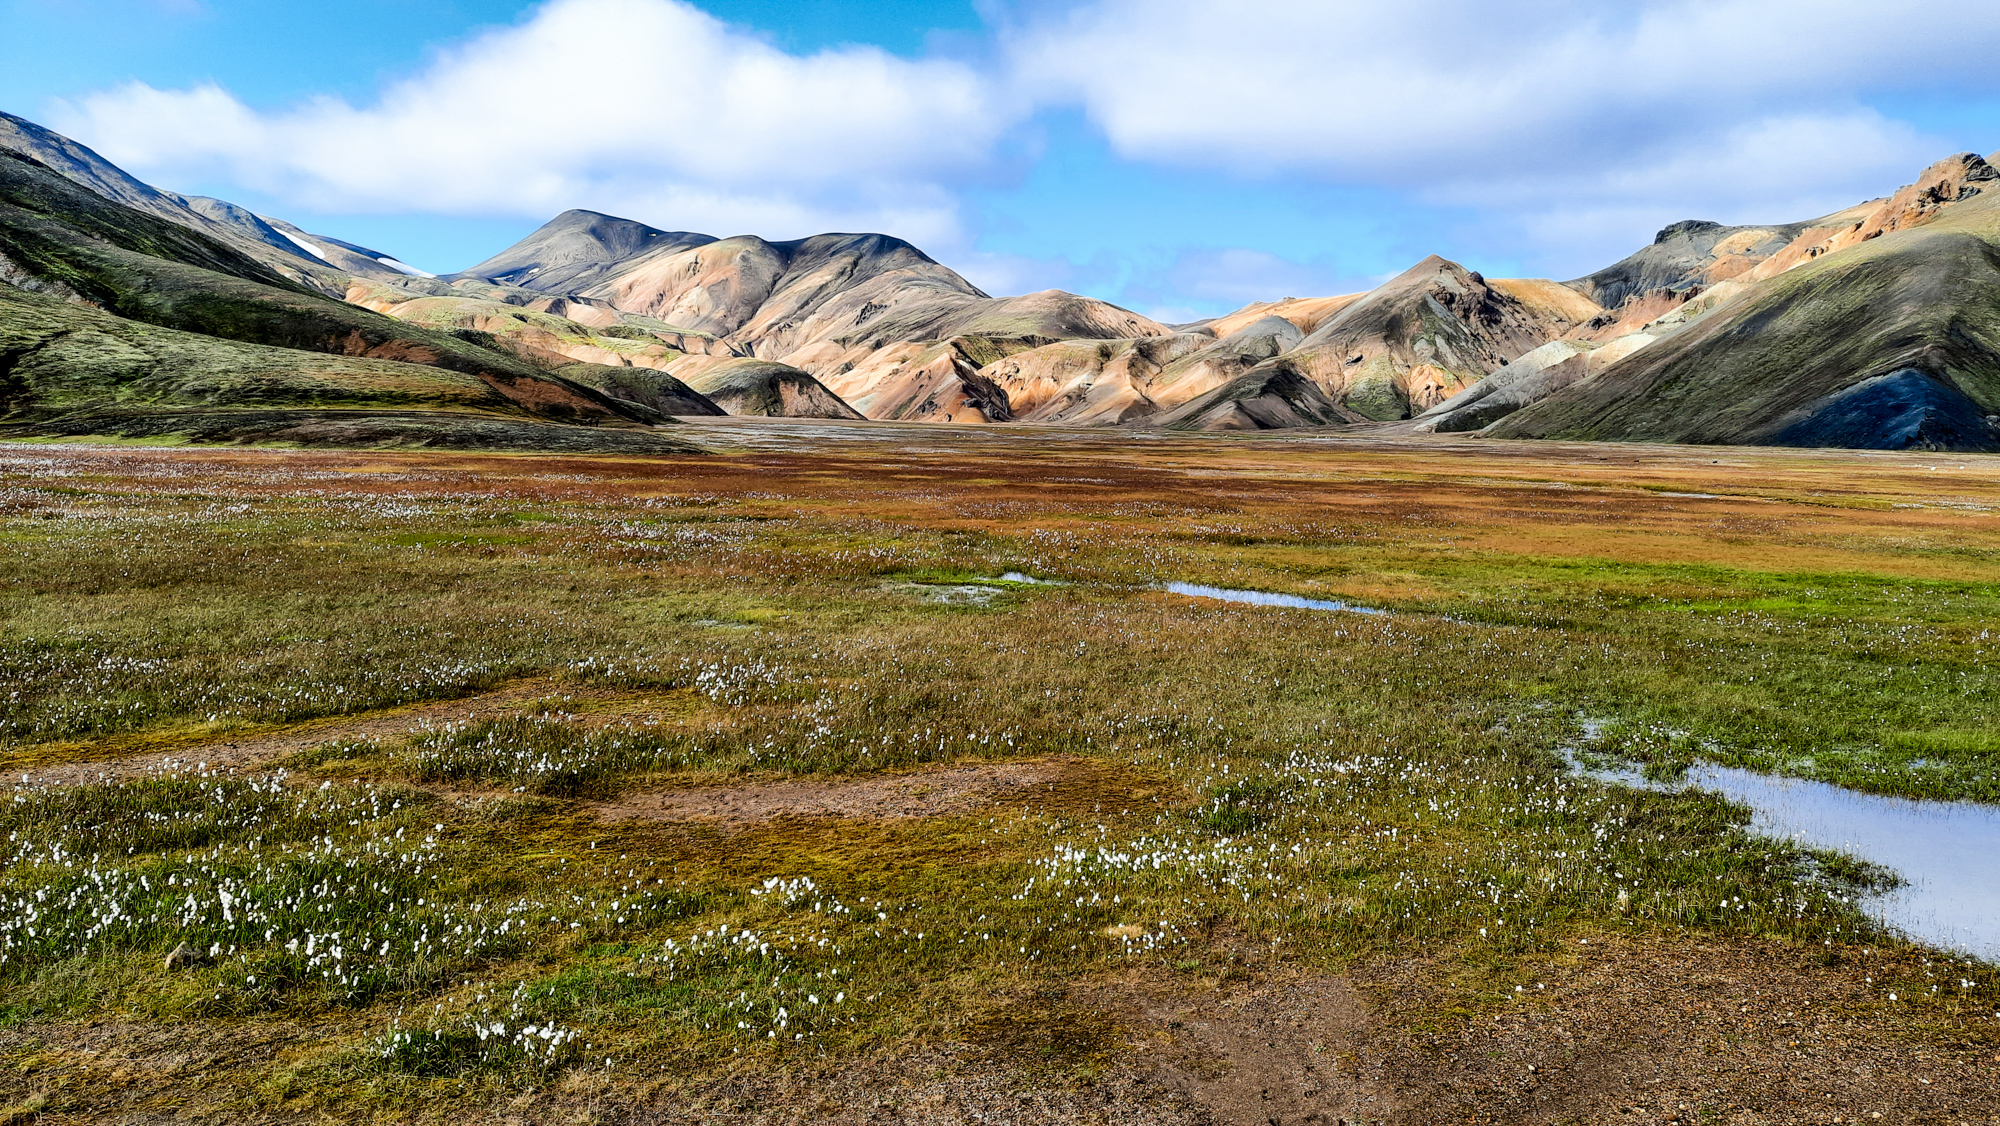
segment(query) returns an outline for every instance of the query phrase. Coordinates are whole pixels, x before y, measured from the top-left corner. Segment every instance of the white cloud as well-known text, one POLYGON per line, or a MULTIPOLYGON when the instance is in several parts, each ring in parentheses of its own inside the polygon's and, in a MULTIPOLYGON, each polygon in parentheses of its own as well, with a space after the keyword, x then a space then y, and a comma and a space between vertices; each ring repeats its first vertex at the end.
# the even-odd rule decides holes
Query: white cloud
POLYGON ((490 31, 440 55, 420 74, 389 87, 369 106, 326 98, 276 113, 257 113, 217 86, 165 91, 135 83, 59 107, 56 125, 155 180, 223 178, 317 210, 544 216, 573 206, 615 211, 682 228, 783 237, 834 229, 888 229, 919 239, 955 237, 957 200, 948 185, 985 165, 1016 116, 972 66, 946 59, 906 60, 869 47, 847 47, 807 56, 789 55, 678 0, 551 0, 520 25, 490 31))
POLYGON ((960 206, 964 186, 1001 168, 1010 133, 1035 112, 1081 110, 1122 157, 1243 180, 1385 188, 1416 206, 1380 217, 1401 243, 1578 274, 1626 253, 1664 223, 1689 217, 1765 222, 1808 217, 1903 184, 1945 144, 1866 106, 1883 90, 1985 82, 2000 41, 2000 4, 1958 5, 1942 25, 1931 0, 1516 0, 1025 0, 992 8, 986 58, 902 58, 865 46, 791 55, 680 0, 550 0, 520 24, 475 35, 362 106, 332 98, 261 112, 212 84, 170 91, 133 83, 60 106, 53 123, 162 184, 224 181, 310 211, 540 217, 583 206, 677 228, 786 237, 832 229, 892 231, 953 260, 995 292, 1100 281, 1136 302, 1200 307, 1349 284, 1339 275, 1385 262, 1296 264, 1275 243, 1256 251, 1190 251, 1201 216, 1112 262, 1072 263, 977 255, 960 206))
POLYGON ((1565 222, 1632 227, 1614 216, 1644 213, 1643 230, 1686 215, 1797 219, 1905 182, 1928 160, 1944 155, 1942 143, 1863 107, 1870 93, 1935 84, 1943 74, 1985 74, 2000 43, 2000 5, 1960 6, 1942 28, 1929 0, 1648 0, 1613 6, 1598 0, 1405 0, 1090 0, 1021 14, 1001 34, 1018 82, 1048 106, 1079 105, 1122 156, 1235 175, 1288 177, 1389 187, 1427 203, 1463 208, 1559 239, 1565 222))
POLYGON ((952 257, 951 266, 990 294, 1016 294, 1049 287, 1091 293, 1165 323, 1185 323, 1277 297, 1340 294, 1367 290, 1394 275, 1350 276, 1326 261, 1299 262, 1260 249, 1238 248, 1191 248, 1152 254, 1098 255, 1082 262, 1066 259, 970 252, 952 257))
POLYGON ((1647 0, 1624 6, 1584 0, 1496 3, 1491 0, 1419 0, 1391 5, 1372 0, 1091 0, 1073 8, 1029 18, 1005 33, 1018 77, 1051 103, 1080 103, 1123 153, 1148 158, 1275 170, 1311 170, 1376 182, 1410 184, 1431 178, 1454 180, 1537 165, 1574 167, 1665 146, 1770 115, 1825 110, 1829 101, 1897 78, 1922 82, 1955 65, 1982 71, 2000 40, 2000 6, 1955 9, 1948 36, 1940 33, 1932 4, 1904 0, 1647 0))
POLYGON ((969 250, 952 256, 949 266, 988 294, 1013 295, 1053 288, 1075 289, 1089 286, 1094 280, 1088 270, 1062 258, 1044 258, 1013 254, 1002 254, 969 250))
POLYGON ((1159 277, 1147 280, 1163 295, 1171 294, 1208 305, 1232 308, 1280 297, 1331 295, 1365 290, 1385 279, 1358 279, 1321 264, 1298 263, 1265 251, 1243 248, 1183 251, 1159 277))
POLYGON ((1746 224, 1805 220, 1840 210, 1913 180, 1920 169, 1946 152, 1911 126, 1866 109, 1842 114, 1814 114, 1760 119, 1722 132, 1704 144, 1683 146, 1558 177, 1530 172, 1486 186, 1484 203, 1513 216, 1519 243, 1554 249, 1559 254, 1543 260, 1569 264, 1562 276, 1585 273, 1635 250, 1634 238, 1688 217, 1746 224))

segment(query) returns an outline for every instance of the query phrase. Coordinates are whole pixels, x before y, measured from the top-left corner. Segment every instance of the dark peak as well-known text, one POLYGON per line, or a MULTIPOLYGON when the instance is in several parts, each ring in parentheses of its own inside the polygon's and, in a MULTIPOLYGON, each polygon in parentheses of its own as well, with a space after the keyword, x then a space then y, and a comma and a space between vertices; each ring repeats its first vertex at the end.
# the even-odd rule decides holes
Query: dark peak
POLYGON ((853 253, 869 259, 874 259, 898 253, 911 253, 926 262, 934 261, 916 246, 898 238, 880 233, 847 233, 833 232, 773 244, 787 259, 853 253))
POLYGON ((1964 180, 1968 182, 1983 182, 2000 180, 2000 169, 1996 169, 1989 159, 1982 157, 1975 153, 1966 152, 1953 158, 1965 168, 1964 180))
POLYGON ((561 213, 529 237, 575 234, 585 235, 615 253, 630 254, 666 238, 687 238, 687 232, 669 232, 632 220, 588 210, 572 209, 561 213))
POLYGON ((1409 286, 1434 284, 1443 279, 1453 283, 1460 283, 1473 277, 1465 267, 1440 255, 1432 254, 1380 286, 1381 291, 1399 290, 1409 286))
POLYGON ((635 220, 584 209, 572 209, 562 213, 540 228, 538 232, 561 233, 575 232, 591 234, 602 239, 625 239, 650 242, 665 238, 713 240, 713 236, 692 232, 663 230, 635 220))
POLYGON ((33 155, 24 151, 0 144, 0 157, 10 158, 47 171, 54 172, 55 170, 33 155))
POLYGON ((711 235, 664 231, 636 221, 584 209, 566 210, 503 252, 447 279, 476 278, 547 291, 580 289, 589 285, 615 265, 651 253, 699 246, 716 241, 711 235))
POLYGON ((1689 236, 1710 231, 1722 229, 1722 224, 1710 221, 1690 219, 1674 223, 1658 232, 1653 245, 1663 244, 1673 238, 1685 235, 1689 236))
POLYGON ((567 229, 579 228, 584 229, 609 228, 632 229, 657 233, 657 229, 633 220, 585 209, 568 209, 544 224, 544 228, 567 229))

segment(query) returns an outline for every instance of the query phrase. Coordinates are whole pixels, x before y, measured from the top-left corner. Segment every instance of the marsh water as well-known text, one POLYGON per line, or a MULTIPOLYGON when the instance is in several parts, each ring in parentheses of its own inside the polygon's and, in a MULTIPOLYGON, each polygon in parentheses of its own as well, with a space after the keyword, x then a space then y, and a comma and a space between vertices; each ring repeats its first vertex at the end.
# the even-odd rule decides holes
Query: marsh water
MULTIPOLYGON (((1715 792, 1752 808, 1751 831, 1811 848, 1840 852, 1895 872, 1905 883, 1864 899, 1865 910, 1889 927, 1921 942, 2000 962, 2000 805, 1910 799, 1869 794, 1822 782, 1767 775, 1733 767, 1698 762, 1681 781, 1669 784, 1650 781, 1635 771, 1578 770, 1601 780, 1662 791, 1695 787, 1715 792)), ((1293 595, 1172 582, 1162 589, 1186 596, 1253 605, 1383 615, 1388 611, 1293 595)))
POLYGON ((1311 599, 1296 595, 1224 588, 1170 581, 1163 589, 1180 595, 1246 604, 1326 611, 1337 611, 1371 615, 1386 615, 1388 611, 1329 600, 1311 599))
POLYGON ((1772 776, 1732 767, 1697 762, 1681 783, 1654 783, 1631 771, 1584 770, 1594 778, 1649 789, 1699 788, 1716 792, 1752 808, 1752 832, 1810 847, 1840 852, 1895 871, 1907 884, 1864 900, 1869 913, 1899 932, 1929 944, 2000 962, 2000 806, 1976 802, 1919 800, 1868 794, 1821 782, 1772 776))

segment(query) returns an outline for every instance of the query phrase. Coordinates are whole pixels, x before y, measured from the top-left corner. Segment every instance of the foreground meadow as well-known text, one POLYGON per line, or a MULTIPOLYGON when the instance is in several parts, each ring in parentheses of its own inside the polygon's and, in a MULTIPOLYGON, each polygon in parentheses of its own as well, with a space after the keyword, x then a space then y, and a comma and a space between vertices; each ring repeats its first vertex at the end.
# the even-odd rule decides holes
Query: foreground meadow
POLYGON ((1861 904, 1890 874, 1748 834, 1746 811, 1709 794, 1636 791, 1577 773, 1573 761, 1624 763, 1665 778, 1700 758, 1908 796, 2000 800, 1993 623, 2000 614, 2000 459, 1940 455, 1148 435, 733 421, 702 428, 713 456, 637 458, 0 445, 0 1040, 0 1122, 385 1121, 1991 1122, 2000 1103, 2000 983, 1988 965, 1882 933, 1861 904), (1282 592, 1390 611, 1379 615, 1238 605, 1162 591, 1169 581, 1282 592))

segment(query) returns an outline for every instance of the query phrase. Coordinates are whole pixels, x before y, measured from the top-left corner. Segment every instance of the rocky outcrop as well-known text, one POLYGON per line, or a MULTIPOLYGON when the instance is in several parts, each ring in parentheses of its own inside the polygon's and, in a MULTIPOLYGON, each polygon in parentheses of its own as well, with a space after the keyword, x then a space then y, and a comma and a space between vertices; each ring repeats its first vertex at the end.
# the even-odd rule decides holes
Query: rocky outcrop
POLYGON ((1551 300, 1540 287, 1518 282, 1508 284, 1533 296, 1532 304, 1457 264, 1434 255, 1331 316, 1287 357, 1346 410, 1373 420, 1405 419, 1494 371, 1502 365, 1574 327, 1578 315, 1596 307, 1551 300))
POLYGON ((1731 226, 1700 220, 1685 220, 1662 229, 1651 244, 1611 266, 1565 284, 1614 314, 1612 320, 1620 319, 1627 304, 1648 298, 1660 307, 1645 318, 1651 320, 1691 294, 1746 273, 1786 247, 1812 225, 1808 222, 1767 225, 1731 226))
POLYGON ((1774 277, 1815 258, 1872 240, 1892 232, 1921 226, 1939 217, 1946 209, 2000 188, 2000 170, 1974 153, 1961 153, 1932 164, 1916 180, 1884 200, 1863 204, 1812 223, 1786 246, 1744 274, 1745 280, 1758 281, 1774 277))
POLYGON ((1249 321, 1219 340, 1204 331, 1106 341, 1063 341, 1012 355, 990 365, 981 372, 1006 392, 1019 420, 1076 425, 1151 425, 1156 419, 1239 378, 1257 366, 1293 350, 1305 335, 1285 317, 1269 315, 1249 321))
POLYGON ((646 368, 616 367, 590 363, 579 363, 558 368, 556 375, 594 389, 617 401, 635 404, 665 416, 682 417, 714 417, 728 413, 713 401, 667 373, 646 368))
MULTIPOLYGON (((981 369, 981 374, 1005 392, 1019 421, 1080 425, 1116 425, 1142 421, 1180 400, 1158 385, 1162 373, 1178 362, 1215 344, 1214 338, 1204 333, 1181 333, 1119 340, 1075 340, 1048 344, 1006 357, 981 369)), ((1202 385, 1194 393, 1213 389, 1202 385)))
POLYGON ((1538 347, 1419 415, 1418 431, 1450 433, 1478 430, 1586 377, 1591 347, 1573 340, 1556 340, 1538 347))
POLYGON ((226 201, 178 195, 141 182, 85 146, 23 118, 0 112, 0 148, 23 153, 63 178, 104 199, 217 240, 294 283, 337 298, 347 289, 350 275, 373 278, 393 277, 411 271, 383 264, 394 260, 376 252, 319 236, 308 236, 288 223, 259 216, 226 201))
POLYGON ((1897 226, 1872 239, 1808 259, 1742 293, 1604 370, 1498 421, 1489 432, 1499 436, 1760 444, 1919 445, 1989 449, 1988 417, 2000 413, 2000 192, 1964 196, 1920 224, 1897 226))
POLYGON ((858 420, 865 417, 806 372, 778 362, 740 357, 685 357, 673 373, 688 386, 731 415, 858 420))
POLYGON ((633 221, 584 210, 564 212, 510 248, 446 280, 476 280, 556 294, 579 293, 627 269, 631 264, 652 257, 674 253, 716 241, 713 236, 684 232, 666 232, 633 221))
MULTIPOLYGON (((914 420, 1001 421, 1022 416, 996 382, 979 370, 994 360, 1067 339, 1112 339, 1167 335, 1165 327, 1106 303, 1054 290, 1003 300, 908 287, 864 301, 855 327, 784 353, 785 361, 812 372, 854 397, 870 417, 914 420)), ((863 291, 838 297, 836 305, 847 306, 868 296, 863 291)), ((772 344, 758 341, 759 355, 772 344)))
POLYGON ((1948 380, 1918 368, 1908 368, 1871 378, 1800 408, 1797 419, 1789 419, 1769 437, 1770 444, 1788 446, 2000 452, 2000 425, 1948 380))
POLYGON ((905 421, 968 423, 1006 422, 1016 417, 1008 394, 981 373, 980 359, 1006 350, 985 338, 956 337, 940 343, 904 342, 857 353, 853 366, 837 364, 823 382, 869 418, 905 421))
POLYGON ((1195 431, 1264 430, 1327 426, 1362 420, 1329 397, 1316 382, 1302 374, 1285 359, 1272 360, 1231 382, 1151 420, 1151 424, 1174 430, 1195 431))

